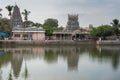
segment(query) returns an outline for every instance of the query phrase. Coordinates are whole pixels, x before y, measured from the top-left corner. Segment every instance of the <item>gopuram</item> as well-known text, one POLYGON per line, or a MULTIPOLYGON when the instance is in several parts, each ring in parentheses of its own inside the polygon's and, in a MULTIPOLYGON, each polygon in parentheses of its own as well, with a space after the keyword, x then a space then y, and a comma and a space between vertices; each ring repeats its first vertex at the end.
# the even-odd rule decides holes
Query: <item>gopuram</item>
POLYGON ((68 14, 68 20, 66 28, 66 31, 69 31, 74 32, 72 31, 76 30, 80 28, 79 25, 78 18, 78 14, 76 15, 72 15, 68 14))
POLYGON ((53 39, 56 40, 75 40, 86 39, 84 38, 88 37, 88 33, 82 30, 82 28, 80 28, 78 20, 78 14, 68 14, 68 19, 67 24, 64 30, 60 32, 54 32, 53 35, 53 39))
POLYGON ((20 12, 20 11, 17 5, 15 5, 13 11, 11 18, 11 22, 12 28, 19 27, 23 27, 23 23, 22 18, 20 12))

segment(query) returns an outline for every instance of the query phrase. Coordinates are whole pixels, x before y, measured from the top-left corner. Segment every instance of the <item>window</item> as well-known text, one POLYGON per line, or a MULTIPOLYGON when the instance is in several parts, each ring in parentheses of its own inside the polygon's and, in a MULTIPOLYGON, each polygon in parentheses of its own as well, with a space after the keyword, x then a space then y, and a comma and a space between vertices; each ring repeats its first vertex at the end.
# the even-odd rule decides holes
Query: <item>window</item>
POLYGON ((23 34, 23 37, 28 37, 28 34, 23 34))
POLYGON ((14 37, 20 37, 20 34, 15 34, 14 37))

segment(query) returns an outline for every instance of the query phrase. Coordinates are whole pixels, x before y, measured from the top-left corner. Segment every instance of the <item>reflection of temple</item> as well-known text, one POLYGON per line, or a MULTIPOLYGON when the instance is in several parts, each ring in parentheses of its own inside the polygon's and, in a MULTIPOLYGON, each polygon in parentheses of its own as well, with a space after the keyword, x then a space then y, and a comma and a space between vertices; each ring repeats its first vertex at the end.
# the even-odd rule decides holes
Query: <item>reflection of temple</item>
POLYGON ((13 55, 11 63, 13 69, 13 73, 16 79, 17 78, 18 78, 19 75, 21 70, 23 59, 23 55, 18 53, 17 53, 13 54, 13 55))
POLYGON ((72 15, 68 14, 68 20, 66 28, 64 30, 60 32, 54 32, 53 35, 54 36, 53 39, 58 40, 74 40, 72 39, 76 40, 77 38, 77 40, 82 39, 87 39, 89 36, 88 37, 89 33, 89 32, 79 27, 78 17, 78 13, 77 15, 72 15))
POLYGON ((71 70, 69 71, 74 70, 78 70, 79 54, 80 56, 79 52, 80 53, 79 49, 78 51, 76 47, 71 47, 65 46, 67 47, 56 47, 50 48, 52 47, 46 48, 45 49, 45 56, 44 56, 47 61, 48 62, 52 61, 50 62, 55 62, 57 61, 56 57, 57 59, 59 54, 60 57, 60 55, 66 58, 67 62, 68 70, 71 70))
POLYGON ((78 68, 79 56, 79 54, 77 53, 71 53, 67 58, 68 70, 77 70, 78 68))
MULTIPOLYGON (((13 54, 11 55, 12 54, 8 54, 12 56, 8 56, 10 57, 10 59, 8 58, 10 62, 11 60, 11 67, 13 71, 13 74, 16 79, 20 76, 21 69, 23 64, 23 60, 27 61, 28 60, 33 59, 37 57, 41 57, 44 56, 45 51, 43 50, 45 49, 38 47, 36 47, 32 48, 9 48, 5 50, 8 51, 9 51, 13 54)), ((0 61, 2 61, 1 59, 0 61)), ((27 65, 27 62, 26 63, 27 65)))

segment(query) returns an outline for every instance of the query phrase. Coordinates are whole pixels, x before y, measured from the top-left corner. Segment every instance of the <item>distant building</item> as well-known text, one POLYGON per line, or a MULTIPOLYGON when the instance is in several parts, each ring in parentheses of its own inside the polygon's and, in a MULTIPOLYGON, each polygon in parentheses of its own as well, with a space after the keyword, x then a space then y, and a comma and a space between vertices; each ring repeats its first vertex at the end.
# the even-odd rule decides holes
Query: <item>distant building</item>
POLYGON ((12 28, 17 27, 23 27, 23 23, 22 18, 20 12, 20 11, 17 5, 15 5, 13 11, 11 18, 11 22, 12 28))

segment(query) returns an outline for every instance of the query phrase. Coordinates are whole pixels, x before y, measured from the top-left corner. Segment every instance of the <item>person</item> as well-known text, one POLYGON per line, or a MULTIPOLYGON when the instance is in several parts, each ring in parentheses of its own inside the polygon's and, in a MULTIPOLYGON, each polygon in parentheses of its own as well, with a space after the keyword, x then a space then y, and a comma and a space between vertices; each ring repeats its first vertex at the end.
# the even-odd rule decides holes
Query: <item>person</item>
POLYGON ((99 41, 101 41, 101 37, 100 36, 99 41))

